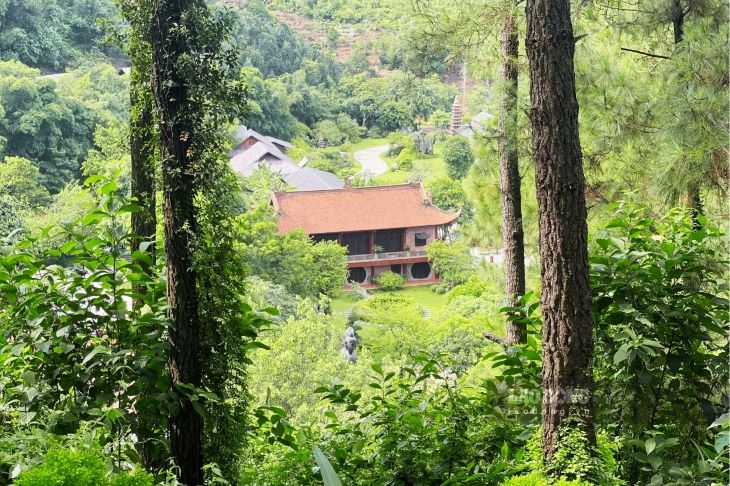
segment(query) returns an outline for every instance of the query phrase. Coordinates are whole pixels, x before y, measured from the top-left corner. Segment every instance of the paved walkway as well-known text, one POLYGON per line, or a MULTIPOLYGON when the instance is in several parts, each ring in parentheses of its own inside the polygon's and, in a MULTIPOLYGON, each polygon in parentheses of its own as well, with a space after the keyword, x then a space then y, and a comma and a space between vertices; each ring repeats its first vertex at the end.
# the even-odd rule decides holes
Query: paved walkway
POLYGON ((356 151, 353 155, 356 161, 361 164, 363 172, 368 171, 371 175, 376 176, 384 173, 388 171, 388 165, 380 156, 387 151, 389 146, 388 145, 384 145, 356 151))

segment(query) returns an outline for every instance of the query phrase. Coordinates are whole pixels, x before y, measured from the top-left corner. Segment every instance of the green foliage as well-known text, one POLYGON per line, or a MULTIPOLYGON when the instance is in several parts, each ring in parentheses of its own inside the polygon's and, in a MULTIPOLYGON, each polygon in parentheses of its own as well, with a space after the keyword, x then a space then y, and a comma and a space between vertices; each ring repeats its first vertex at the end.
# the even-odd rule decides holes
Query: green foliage
POLYGON ((14 61, 0 62, 0 100, 5 116, 0 121, 0 137, 6 140, 3 152, 5 156, 18 156, 28 159, 38 167, 42 176, 42 184, 53 193, 58 193, 65 184, 78 177, 81 162, 91 145, 93 131, 96 124, 95 116, 79 101, 63 96, 57 92, 54 81, 38 77, 39 72, 14 61))
POLYGON ((307 152, 306 156, 309 160, 308 166, 314 168, 333 173, 342 178, 352 175, 357 171, 354 161, 350 154, 343 152, 340 147, 329 147, 331 148, 315 149, 307 152))
POLYGON ((401 289, 405 286, 405 278, 400 274, 392 272, 387 272, 377 275, 376 282, 383 290, 388 291, 393 291, 401 289))
POLYGON ((245 2, 240 10, 235 13, 235 21, 233 29, 233 36, 241 45, 241 64, 257 68, 265 78, 273 77, 296 71, 301 68, 303 61, 307 58, 315 57, 317 51, 305 41, 296 35, 289 26, 277 20, 273 15, 268 12, 264 3, 257 0, 245 2))
POLYGON ((580 423, 580 419, 569 419, 564 421, 561 429, 559 442, 554 457, 546 466, 546 472, 552 476, 586 482, 590 484, 616 484, 616 480, 598 455, 596 448, 589 443, 584 426, 580 423))
POLYGON ((435 127, 443 129, 447 129, 451 121, 451 114, 444 110, 435 110, 431 115, 428 120, 429 124, 435 127))
POLYGON ((38 168, 32 164, 29 160, 23 158, 10 156, 0 163, 0 195, 11 196, 15 198, 25 206, 31 208, 36 208, 48 204, 51 198, 49 192, 40 184, 41 177, 38 168))
POLYGON ((451 244, 438 240, 429 244, 426 249, 428 257, 432 264, 435 271, 440 275, 442 283, 446 288, 451 288, 459 284, 466 282, 475 272, 475 265, 468 248, 462 242, 456 242, 451 244))
POLYGON ((96 148, 90 149, 82 166, 82 171, 85 177, 100 176, 110 180, 116 180, 119 186, 119 190, 123 195, 131 196, 131 163, 129 151, 129 130, 126 124, 116 121, 106 126, 98 126, 94 134, 94 141, 96 148))
POLYGON ((556 481, 551 481, 539 472, 533 472, 525 475, 515 476, 500 484, 500 486, 547 486, 551 485, 558 486, 586 486, 591 483, 584 482, 577 480, 570 480, 560 479, 556 481))
POLYGON ((460 182, 454 180, 447 176, 442 176, 436 178, 428 179, 425 184, 425 188, 431 196, 431 200, 435 206, 441 209, 454 211, 459 210, 464 210, 467 205, 467 199, 466 194, 460 182))
POLYGON ((452 315, 459 315, 470 318, 477 316, 492 316, 499 307, 496 303, 491 302, 484 298, 480 297, 461 296, 450 299, 448 306, 447 304, 446 312, 452 315))
POLYGON ((63 245, 43 250, 38 256, 27 252, 35 245, 32 238, 19 243, 12 253, 0 259, 0 278, 3 282, 3 292, 0 298, 0 391, 2 434, 10 427, 27 429, 34 426, 58 433, 73 432, 84 421, 93 421, 111 431, 107 440, 116 440, 138 429, 142 421, 153 420, 160 435, 165 422, 158 412, 167 406, 168 376, 165 372, 167 344, 164 335, 167 323, 162 300, 164 293, 156 273, 148 273, 140 263, 150 263, 150 256, 144 252, 128 253, 130 234, 127 225, 129 213, 139 208, 115 196, 116 185, 108 183, 99 188, 101 200, 97 208, 80 220, 61 228, 63 245), (47 263, 61 260, 65 266, 47 263))
POLYGON ((728 319, 726 268, 725 256, 716 248, 720 248, 723 233, 703 219, 703 229, 695 229, 686 211, 675 210, 661 220, 653 220, 645 210, 630 204, 619 206, 604 233, 596 240, 592 260, 593 311, 597 326, 596 341, 602 352, 596 354, 596 377, 601 415, 605 417, 605 427, 626 443, 618 455, 622 473, 631 482, 648 480, 653 476, 698 481, 703 477, 719 477, 721 470, 698 469, 691 444, 701 444, 702 457, 708 460, 716 456, 711 445, 716 432, 708 431, 710 424, 724 413, 727 401, 728 319))
POLYGON ((70 486, 152 486, 154 483, 152 475, 140 470, 136 470, 131 472, 107 475, 107 466, 103 460, 100 452, 93 450, 67 450, 54 448, 50 450, 41 464, 21 473, 17 478, 14 484, 22 486, 43 486, 47 485, 70 486))
POLYGON ((345 328, 330 316, 316 312, 311 301, 305 300, 298 303, 295 313, 285 321, 278 323, 262 335, 263 341, 270 350, 259 350, 251 355, 253 364, 249 370, 250 378, 249 384, 252 395, 256 397, 256 405, 274 406, 282 408, 296 423, 307 424, 314 420, 321 412, 316 396, 312 394, 312 386, 337 382, 360 386, 361 377, 368 362, 367 356, 361 353, 356 364, 352 365, 340 355, 341 339, 345 328))
POLYGON ((267 166, 262 164, 255 168, 251 175, 241 179, 241 196, 243 200, 243 205, 248 209, 254 209, 266 204, 270 201, 272 192, 284 191, 292 189, 282 179, 280 174, 272 172, 267 166))
POLYGON ((42 464, 20 474, 15 483, 21 486, 38 486, 50 484, 82 486, 95 486, 107 483, 106 478, 106 466, 99 453, 92 451, 51 450, 42 464))
POLYGON ((477 275, 473 275, 464 283, 457 285, 448 293, 447 300, 450 304, 455 298, 464 296, 467 297, 480 297, 488 290, 487 284, 480 279, 477 275))
MULTIPOLYGON (((80 220, 87 214, 95 209, 98 203, 94 195, 85 188, 78 184, 69 184, 59 193, 53 196, 53 201, 49 206, 24 215, 26 229, 34 239, 33 248, 33 254, 42 253, 45 249, 58 248, 67 241, 63 228, 64 226, 80 220)), ((83 232, 88 232, 88 226, 83 232)))
POLYGON ((443 150, 443 157, 447 167, 447 173, 449 177, 455 180, 460 180, 467 175, 469 169, 474 161, 474 157, 468 139, 464 137, 455 136, 450 138, 444 143, 443 150))
POLYGON ((411 364, 392 370, 373 364, 370 385, 374 392, 366 394, 337 385, 318 389, 324 398, 340 409, 340 413, 332 414, 327 429, 331 433, 327 445, 333 465, 342 479, 350 484, 381 484, 385 483, 426 484, 441 484, 446 481, 455 484, 473 483, 478 484, 492 483, 515 466, 513 460, 519 463, 520 457, 511 455, 505 443, 515 440, 517 430, 512 423, 491 421, 500 408, 500 395, 495 388, 476 390, 461 389, 447 366, 437 358, 421 354, 414 357, 411 364))
POLYGON ((308 296, 316 300, 320 294, 333 296, 338 292, 346 278, 346 264, 345 249, 334 242, 323 242, 313 243, 307 235, 299 231, 292 232, 279 236, 276 223, 268 206, 262 206, 254 211, 239 216, 237 224, 241 229, 245 228, 236 244, 240 250, 251 275, 256 275, 266 280, 274 281, 285 287, 289 292, 302 296, 308 296))
POLYGON ((328 145, 333 146, 340 145, 347 142, 355 143, 359 141, 362 130, 354 120, 344 113, 340 113, 332 120, 327 119, 319 122, 315 125, 312 134, 313 140, 317 141, 322 140, 328 145))
POLYGON ((290 111, 290 103, 286 87, 282 82, 272 78, 265 79, 257 68, 244 68, 241 72, 241 78, 249 88, 248 94, 247 109, 244 119, 246 125, 263 134, 286 140, 291 140, 298 134, 297 121, 290 111))
POLYGON ((272 307, 277 309, 279 318, 286 319, 291 316, 295 315, 298 303, 295 295, 288 292, 284 286, 264 280, 257 276, 251 276, 246 279, 246 300, 255 310, 260 312, 272 307))
POLYGON ((129 114, 129 97, 120 94, 128 92, 130 87, 129 76, 120 75, 117 69, 112 64, 100 62, 90 62, 82 65, 58 79, 57 84, 57 91, 61 96, 78 101, 99 119, 99 122, 105 125, 126 120, 129 114))
POLYGON ((404 101, 389 101, 384 102, 377 110, 377 117, 373 125, 377 129, 384 133, 411 127, 413 121, 413 112, 404 101))
POLYGON ((3 20, 3 28, 0 37, 0 58, 5 60, 14 59, 45 71, 60 72, 83 54, 102 47, 100 43, 103 33, 96 25, 96 18, 113 18, 115 14, 112 2, 108 0, 89 0, 82 2, 70 2, 59 0, 40 1, 34 0, 4 0, 0 5, 0 16, 3 20))
POLYGON ((404 171, 411 171, 414 165, 414 161, 416 158, 416 154, 414 150, 410 148, 406 148, 401 150, 395 161, 397 166, 397 170, 404 171))
POLYGON ((8 246, 19 238, 23 228, 23 220, 20 213, 21 209, 20 205, 16 199, 8 195, 0 195, 0 248, 8 246))
POLYGON ((315 458, 320 468, 323 480, 324 486, 343 486, 339 478, 326 456, 316 445, 314 451, 315 458))
POLYGON ((412 152, 416 151, 415 141, 412 135, 400 131, 391 133, 388 137, 388 148, 387 155, 392 156, 398 156, 403 149, 408 149, 412 152))
POLYGON ((368 44, 364 43, 358 43, 353 48, 347 60, 348 69, 350 73, 369 73, 371 69, 369 57, 370 53, 368 44))

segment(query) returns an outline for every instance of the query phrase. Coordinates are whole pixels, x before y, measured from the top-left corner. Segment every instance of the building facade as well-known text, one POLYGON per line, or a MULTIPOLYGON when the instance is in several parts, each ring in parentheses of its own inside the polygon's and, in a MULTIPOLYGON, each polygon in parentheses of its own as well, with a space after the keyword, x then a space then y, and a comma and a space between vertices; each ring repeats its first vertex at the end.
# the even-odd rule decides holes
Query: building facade
POLYGON ((426 254, 426 246, 434 240, 443 238, 448 227, 456 221, 458 214, 444 211, 432 205, 420 184, 404 184, 395 186, 351 187, 334 190, 280 192, 273 195, 272 205, 276 213, 280 233, 300 229, 317 241, 336 241, 347 249, 348 267, 349 271, 346 286, 355 282, 367 288, 377 286, 377 275, 390 271, 403 275, 408 285, 424 285, 438 282, 438 275, 434 272, 426 254))

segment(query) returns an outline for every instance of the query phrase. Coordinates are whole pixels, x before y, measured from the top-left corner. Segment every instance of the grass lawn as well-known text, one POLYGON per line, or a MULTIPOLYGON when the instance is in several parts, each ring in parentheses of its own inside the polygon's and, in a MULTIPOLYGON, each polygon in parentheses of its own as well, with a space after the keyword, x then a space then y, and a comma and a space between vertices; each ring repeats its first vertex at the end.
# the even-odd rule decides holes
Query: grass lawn
POLYGON ((395 157, 383 156, 383 158, 388 164, 391 170, 374 178, 374 185, 388 185, 406 183, 414 173, 422 175, 424 180, 434 177, 446 176, 446 166, 442 158, 439 144, 437 144, 434 150, 434 154, 426 156, 414 160, 414 168, 411 172, 401 171, 394 171, 395 161, 395 157))
POLYGON ((387 138, 365 138, 359 142, 351 144, 347 147, 347 151, 352 154, 356 151, 370 148, 385 145, 389 143, 387 138))
MULTIPOLYGON (((445 309, 447 298, 445 294, 438 294, 432 291, 429 285, 420 287, 410 287, 394 292, 395 293, 409 298, 422 307, 429 310, 433 316, 438 314, 445 309)), ((349 293, 344 293, 331 301, 331 313, 341 316, 344 312, 353 307, 357 300, 351 297, 349 293)))

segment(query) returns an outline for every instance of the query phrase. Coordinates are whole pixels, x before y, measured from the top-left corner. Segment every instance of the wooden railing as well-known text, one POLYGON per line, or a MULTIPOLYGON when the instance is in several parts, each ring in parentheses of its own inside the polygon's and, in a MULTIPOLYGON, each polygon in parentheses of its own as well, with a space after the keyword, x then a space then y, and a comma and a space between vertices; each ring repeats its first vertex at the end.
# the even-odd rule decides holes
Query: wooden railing
POLYGON ((384 261, 396 259, 418 257, 426 256, 426 251, 401 251, 397 252, 376 253, 355 255, 348 255, 347 258, 348 262, 357 262, 384 261))

